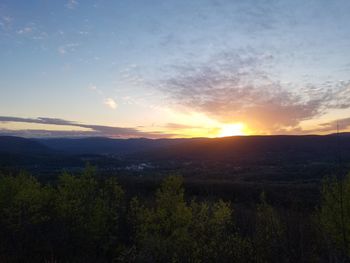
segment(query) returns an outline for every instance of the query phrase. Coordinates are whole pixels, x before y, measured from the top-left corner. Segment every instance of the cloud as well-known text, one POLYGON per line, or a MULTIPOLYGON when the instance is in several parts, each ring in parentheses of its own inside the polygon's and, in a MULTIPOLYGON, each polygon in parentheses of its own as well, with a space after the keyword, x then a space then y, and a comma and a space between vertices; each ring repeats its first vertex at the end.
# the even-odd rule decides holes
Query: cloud
POLYGON ((96 93, 103 98, 103 104, 110 108, 114 110, 115 109, 119 106, 118 105, 117 103, 113 98, 107 97, 106 96, 102 90, 95 85, 91 84, 90 84, 88 88, 90 90, 96 93))
POLYGON ((106 98, 104 101, 104 104, 111 108, 111 109, 115 109, 117 108, 117 104, 114 99, 110 98, 106 98))
POLYGON ((97 87, 94 85, 90 85, 88 88, 93 91, 97 91, 97 87))
POLYGON ((102 90, 98 88, 97 87, 96 85, 92 84, 90 84, 88 88, 90 90, 94 92, 95 92, 101 96, 104 96, 104 94, 102 90))
POLYGON ((69 138, 76 137, 92 137, 96 136, 96 133, 89 131, 79 131, 73 130, 69 131, 55 130, 51 130, 29 129, 15 130, 5 129, 0 129, 0 136, 11 136, 28 137, 32 138, 45 137, 71 137, 69 138))
POLYGON ((33 119, 34 118, 26 118, 16 117, 0 116, 0 122, 14 122, 29 123, 42 124, 61 125, 65 125, 76 126, 78 125, 74 122, 56 118, 49 118, 41 117, 33 119))
POLYGON ((66 49, 63 47, 59 47, 58 50, 59 53, 63 55, 64 54, 66 54, 66 49))
POLYGON ((78 3, 78 1, 76 0, 69 0, 66 5, 67 8, 70 9, 75 9, 77 7, 78 3))
POLYGON ((169 102, 175 107, 185 110, 202 112, 224 123, 242 122, 251 126, 258 132, 265 132, 272 133, 285 129, 297 128, 301 121, 312 119, 323 114, 330 109, 345 109, 350 108, 350 82, 326 83, 320 86, 309 84, 302 89, 292 83, 282 83, 272 78, 266 69, 273 60, 273 56, 269 54, 261 54, 251 51, 238 50, 231 52, 223 52, 213 57, 204 63, 187 65, 174 66, 172 75, 161 82, 159 89, 167 95, 169 102))
POLYGON ((203 127, 195 126, 187 125, 175 123, 167 123, 164 127, 168 129, 175 130, 193 129, 199 129, 203 127))
POLYGON ((336 120, 329 122, 320 124, 319 126, 320 128, 314 130, 314 131, 325 132, 329 132, 333 131, 333 132, 337 130, 338 127, 339 129, 339 131, 346 130, 349 128, 350 128, 350 118, 341 118, 343 119, 336 120))
POLYGON ((74 52, 79 45, 78 43, 69 43, 64 45, 63 45, 59 47, 58 47, 57 51, 62 55, 63 55, 69 52, 74 52))
POLYGON ((81 128, 90 129, 90 131, 67 131, 45 130, 16 130, 0 129, 0 134, 5 135, 13 135, 29 137, 39 137, 43 136, 48 137, 65 137, 88 136, 96 136, 116 138, 133 138, 137 137, 158 138, 171 137, 175 134, 168 134, 160 132, 161 131, 144 132, 134 128, 120 127, 98 125, 86 124, 82 124, 77 122, 65 120, 64 119, 52 118, 38 117, 40 118, 25 118, 4 116, 0 116, 0 122, 14 122, 25 123, 42 124, 64 126, 80 127, 81 128))
POLYGON ((3 30, 7 30, 11 28, 13 20, 13 18, 9 16, 2 15, 1 17, 0 15, 0 26, 3 30))
POLYGON ((16 34, 22 37, 26 37, 31 39, 34 40, 42 40, 48 37, 49 36, 47 32, 43 31, 41 26, 39 26, 35 23, 33 22, 29 22, 31 23, 28 23, 24 26, 21 27, 16 30, 16 34))
POLYGON ((33 27, 28 26, 26 27, 25 27, 21 29, 20 28, 17 32, 17 34, 23 35, 24 34, 28 34, 33 32, 33 27))

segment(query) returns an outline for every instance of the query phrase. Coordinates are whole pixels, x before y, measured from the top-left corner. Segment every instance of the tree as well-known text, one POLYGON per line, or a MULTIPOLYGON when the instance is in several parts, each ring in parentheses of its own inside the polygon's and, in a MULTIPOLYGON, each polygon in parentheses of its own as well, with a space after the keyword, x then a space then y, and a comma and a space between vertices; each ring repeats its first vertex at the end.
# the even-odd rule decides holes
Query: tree
POLYGON ((322 193, 322 202, 318 212, 321 227, 326 236, 332 243, 331 245, 340 253, 342 258, 350 259, 350 185, 350 173, 342 181, 336 178, 326 179, 323 184, 322 193))
POLYGON ((170 176, 163 181, 160 188, 157 192, 154 206, 147 207, 143 205, 136 199, 131 200, 130 218, 134 225, 134 232, 137 254, 136 258, 140 261, 157 262, 247 262, 250 257, 250 246, 248 241, 240 237, 236 231, 232 219, 232 210, 230 204, 220 201, 211 203, 207 202, 198 202, 194 200, 189 204, 185 201, 184 196, 183 181, 181 177, 174 176, 170 176))
POLYGON ((66 173, 59 177, 57 189, 57 193, 56 212, 61 225, 65 232, 65 239, 64 243, 70 244, 69 248, 73 254, 78 250, 82 254, 87 256, 91 261, 91 257, 111 253, 111 249, 118 246, 118 242, 119 238, 118 233, 119 217, 122 207, 123 191, 114 178, 107 179, 102 182, 98 182, 94 176, 95 172, 94 168, 88 166, 82 174, 76 176, 66 173))
POLYGON ((273 207, 267 203, 264 191, 261 195, 261 203, 257 206, 256 227, 255 246, 256 262, 282 262, 286 261, 284 250, 284 226, 279 216, 273 207))
POLYGON ((17 176, 0 176, 0 217, 1 247, 5 250, 7 255, 13 256, 19 260, 39 253, 44 256, 52 248, 48 239, 48 230, 47 226, 51 220, 52 216, 53 196, 52 188, 48 186, 42 186, 37 179, 22 172, 17 176))
POLYGON ((184 190, 182 187, 182 178, 177 176, 171 176, 164 180, 156 194, 155 207, 150 208, 140 205, 138 201, 134 199, 131 204, 131 212, 134 216, 135 228, 135 239, 139 252, 139 260, 150 262, 172 262, 183 261, 188 255, 188 250, 190 242, 189 233, 189 227, 191 223, 192 214, 184 199, 184 190))
POLYGON ((213 203, 192 201, 191 206, 193 217, 191 228, 192 244, 192 253, 191 255, 194 262, 249 262, 251 258, 251 246, 249 241, 241 237, 238 233, 232 218, 232 209, 229 203, 220 200, 213 203))

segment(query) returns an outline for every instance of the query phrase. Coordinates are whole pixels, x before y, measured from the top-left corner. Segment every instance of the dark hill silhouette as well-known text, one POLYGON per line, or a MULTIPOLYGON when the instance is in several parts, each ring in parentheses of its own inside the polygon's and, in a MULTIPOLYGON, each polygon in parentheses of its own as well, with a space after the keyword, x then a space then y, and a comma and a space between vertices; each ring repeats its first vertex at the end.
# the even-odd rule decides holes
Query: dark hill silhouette
POLYGON ((94 154, 110 154, 123 155, 132 159, 140 159, 153 161, 172 160, 197 160, 201 161, 212 160, 235 162, 242 161, 252 163, 274 162, 285 161, 291 162, 316 161, 330 161, 335 160, 339 156, 345 160, 350 160, 350 133, 343 133, 338 135, 334 134, 323 136, 314 135, 302 136, 238 136, 221 138, 173 139, 159 139, 155 140, 142 138, 136 139, 85 138, 75 139, 60 138, 54 139, 29 139, 7 136, 0 136, 0 153, 27 154, 52 154, 71 155, 94 154))
POLYGON ((27 139, 15 137, 0 137, 0 167, 20 167, 41 174, 49 176, 53 171, 72 170, 83 168, 89 162, 108 174, 112 171, 117 171, 122 174, 140 174, 139 164, 148 164, 143 174, 154 174, 172 171, 179 171, 186 177, 217 180, 221 178, 237 181, 297 181, 304 180, 309 181, 318 180, 339 170, 348 170, 350 166, 350 138, 349 133, 321 136, 314 135, 304 136, 240 136, 211 139, 207 138, 187 139, 120 139, 98 138, 70 139, 65 138, 57 139, 27 139))
POLYGON ((240 162, 242 161, 254 163, 273 162, 329 161, 336 160, 339 156, 345 160, 350 161, 350 139, 349 132, 337 135, 332 135, 320 136, 316 135, 298 136, 288 136, 284 135, 278 136, 239 136, 209 139, 193 140, 186 141, 179 144, 173 145, 134 155, 137 158, 155 160, 198 160, 202 161, 211 160, 240 162))
POLYGON ((18 137, 10 136, 0 136, 0 153, 22 154, 31 155, 43 154, 47 154, 52 153, 51 149, 35 140, 18 137))
POLYGON ((143 138, 127 139, 115 139, 100 137, 92 137, 90 138, 82 138, 74 139, 70 138, 44 139, 38 139, 38 143, 39 142, 55 150, 68 154, 114 154, 121 155, 147 151, 152 149, 174 145, 184 142, 187 139, 155 139, 157 140, 143 138))

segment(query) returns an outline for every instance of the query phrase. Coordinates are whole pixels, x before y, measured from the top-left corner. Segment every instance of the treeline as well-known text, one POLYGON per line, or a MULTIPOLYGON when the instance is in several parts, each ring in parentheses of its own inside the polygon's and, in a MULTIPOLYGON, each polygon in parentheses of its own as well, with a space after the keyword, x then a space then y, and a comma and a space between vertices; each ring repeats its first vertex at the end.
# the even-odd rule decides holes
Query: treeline
POLYGON ((81 175, 62 174, 54 184, 42 184, 36 178, 24 173, 14 176, 0 174, 0 262, 348 262, 350 253, 350 175, 343 180, 332 179, 324 182, 322 193, 322 203, 312 211, 306 214, 299 211, 287 211, 273 207, 267 201, 264 193, 262 193, 260 203, 251 205, 251 209, 241 208, 223 200, 209 201, 192 199, 185 196, 182 177, 169 175, 162 183, 153 198, 145 200, 137 197, 129 198, 115 178, 99 178, 92 167, 88 167, 81 175))

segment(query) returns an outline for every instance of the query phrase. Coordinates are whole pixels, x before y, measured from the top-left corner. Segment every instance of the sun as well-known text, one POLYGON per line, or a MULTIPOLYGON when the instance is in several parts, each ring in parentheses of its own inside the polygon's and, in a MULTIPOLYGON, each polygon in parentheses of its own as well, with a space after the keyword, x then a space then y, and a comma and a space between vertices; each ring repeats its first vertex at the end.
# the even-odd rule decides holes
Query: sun
POLYGON ((219 132, 217 136, 220 137, 237 136, 241 135, 245 135, 245 125, 242 123, 238 123, 234 124, 224 124, 219 132))

